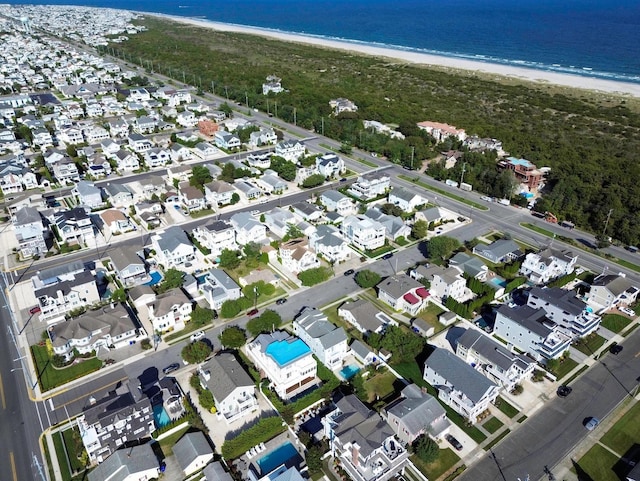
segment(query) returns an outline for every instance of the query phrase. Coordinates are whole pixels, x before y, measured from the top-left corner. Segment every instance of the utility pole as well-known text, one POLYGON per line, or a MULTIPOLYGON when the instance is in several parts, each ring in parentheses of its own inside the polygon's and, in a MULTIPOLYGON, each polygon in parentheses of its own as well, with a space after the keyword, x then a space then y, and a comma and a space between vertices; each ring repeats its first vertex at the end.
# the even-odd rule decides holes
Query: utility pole
POLYGON ((248 94, 245 90, 245 99, 246 107, 249 108, 248 103, 248 94))
POLYGON ((278 117, 277 108, 277 99, 275 102, 275 115, 276 119, 278 117))
POLYGON ((415 148, 416 147, 412 146, 411 157, 411 162, 410 167, 412 171, 413 169, 413 164, 414 160, 415 148))
POLYGON ((211 86, 213 95, 215 95, 215 82, 213 81, 211 81, 211 86))
POLYGON ((229 87, 225 86, 225 94, 227 101, 229 100, 228 93, 228 88, 229 87))
POLYGON ((463 182, 464 175, 466 171, 466 162, 464 162, 462 167, 462 171, 460 180, 460 184, 464 183, 463 182))
POLYGON ((293 111, 294 117, 294 126, 297 126, 297 111, 295 107, 294 109, 294 113, 293 111))
POLYGON ((321 133, 323 137, 324 135, 324 117, 321 117, 321 133))
POLYGON ((603 230, 603 234, 602 235, 603 239, 605 239, 606 232, 610 218, 611 215, 614 209, 613 208, 609 210, 605 223, 603 230))
POLYGON ((267 111, 268 115, 270 114, 269 105, 269 98, 266 99, 267 107, 267 111))

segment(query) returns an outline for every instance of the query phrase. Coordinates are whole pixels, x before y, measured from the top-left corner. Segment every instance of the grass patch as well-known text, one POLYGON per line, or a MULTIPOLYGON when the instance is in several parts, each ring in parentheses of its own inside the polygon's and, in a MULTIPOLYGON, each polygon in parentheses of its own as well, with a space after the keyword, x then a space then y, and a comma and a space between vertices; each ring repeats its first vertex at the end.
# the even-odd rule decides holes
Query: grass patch
POLYGON ((450 448, 439 450, 439 455, 437 459, 430 463, 425 463, 421 460, 415 454, 409 457, 414 464, 428 479, 433 480, 437 479, 454 466, 460 459, 450 448))
POLYGON ((521 226, 538 233, 551 238, 554 238, 554 233, 548 230, 533 224, 529 223, 520 223, 521 226))
POLYGON ((330 481, 339 481, 335 476, 333 472, 329 466, 329 462, 333 459, 331 457, 327 457, 322 461, 323 467, 323 471, 330 481))
POLYGON ((571 383, 573 381, 585 371, 590 367, 586 365, 584 366, 583 366, 568 379, 564 381, 564 384, 567 385, 571 383))
POLYGON ((389 252, 391 252, 395 250, 395 248, 391 245, 385 245, 373 250, 368 250, 364 252, 365 255, 370 258, 376 258, 381 256, 389 252))
POLYGON ((387 372, 379 373, 372 377, 369 377, 364 380, 364 386, 368 396, 368 400, 369 404, 377 399, 383 399, 390 395, 394 392, 394 383, 397 379, 394 374, 385 370, 387 372))
POLYGON ((63 480, 66 481, 71 479, 71 473, 67 455, 64 447, 64 443, 62 435, 60 432, 52 433, 52 439, 54 444, 55 452, 55 456, 57 460, 59 467, 60 473, 63 480))
POLYGON ((196 219, 212 215, 216 212, 212 209, 203 209, 201 210, 195 211, 190 213, 189 215, 194 219, 196 219))
POLYGON ((398 177, 406 181, 411 182, 424 188, 442 195, 480 210, 486 211, 489 210, 486 206, 449 192, 445 190, 434 187, 426 183, 419 181, 417 177, 415 178, 410 177, 403 175, 399 175, 398 177))
POLYGON ((634 325, 623 333, 622 336, 625 337, 629 336, 632 333, 640 326, 639 324, 634 324, 634 325))
POLYGON ((62 431, 62 434, 72 471, 76 473, 82 471, 86 468, 85 464, 79 458, 85 450, 81 440, 78 426, 62 431))
POLYGON ((601 442, 622 456, 635 444, 640 444, 640 403, 636 403, 621 419, 617 421, 611 429, 601 438, 601 442))
POLYGON ((597 443, 579 460, 577 464, 586 475, 591 479, 599 481, 619 481, 619 478, 612 468, 618 462, 619 458, 602 446, 597 443))
POLYGON ((500 421, 500 420, 495 417, 490 417, 489 419, 482 424, 482 427, 490 433, 492 434, 496 432, 502 427, 505 425, 500 421))
POLYGON ((558 380, 560 380, 570 373, 574 369, 578 366, 578 362, 574 360, 569 357, 567 357, 560 363, 557 369, 553 372, 556 376, 558 380))
POLYGON ((615 333, 618 333, 625 329, 630 323, 631 319, 621 315, 617 314, 607 314, 602 317, 601 326, 615 333))
POLYGON ((512 405, 503 398, 499 396, 496 400, 495 404, 496 408, 511 419, 515 417, 520 411, 512 405))
POLYGON ((167 457, 172 454, 172 448, 181 437, 190 429, 189 424, 182 429, 159 441, 160 447, 163 453, 167 457))
POLYGON ((491 448, 497 444, 505 437, 510 433, 510 429, 506 429, 485 446, 482 448, 486 451, 490 450, 491 448))
POLYGON ((605 344, 606 340, 605 338, 597 334, 593 333, 586 337, 580 339, 574 343, 574 347, 578 350, 584 354, 588 356, 594 355, 597 350, 605 344))
POLYGON ((524 415, 522 416, 516 420, 518 421, 516 422, 520 423, 524 422, 527 418, 527 417, 528 416, 524 415))
POLYGON ((32 355, 38 374, 38 381, 43 392, 47 391, 84 376, 101 368, 103 362, 97 358, 90 358, 64 368, 59 369, 54 367, 49 356, 46 346, 34 345, 31 348, 32 355))
POLYGON ((349 158, 365 165, 372 168, 377 168, 378 165, 367 160, 361 158, 357 156, 346 155, 339 150, 325 143, 319 143, 320 146, 327 149, 340 154, 341 156, 349 158))
POLYGON ((429 303, 426 309, 425 309, 419 313, 418 317, 426 322, 429 326, 434 328, 434 335, 441 331, 448 327, 439 322, 438 317, 441 314, 445 311, 435 304, 429 303))

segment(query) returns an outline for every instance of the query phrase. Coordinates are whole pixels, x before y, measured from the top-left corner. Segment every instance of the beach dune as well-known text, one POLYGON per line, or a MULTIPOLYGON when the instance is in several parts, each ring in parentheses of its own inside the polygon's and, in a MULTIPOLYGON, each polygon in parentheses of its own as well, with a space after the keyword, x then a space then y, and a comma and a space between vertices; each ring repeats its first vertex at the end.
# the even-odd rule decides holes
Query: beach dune
POLYGON ((343 50, 417 64, 463 70, 495 75, 528 81, 627 96, 640 97, 640 84, 602 79, 584 76, 567 74, 501 64, 401 50, 351 42, 335 40, 301 34, 283 32, 261 28, 222 23, 201 19, 142 12, 143 15, 154 16, 192 25, 224 32, 231 32, 262 36, 289 42, 297 42, 327 48, 343 50))

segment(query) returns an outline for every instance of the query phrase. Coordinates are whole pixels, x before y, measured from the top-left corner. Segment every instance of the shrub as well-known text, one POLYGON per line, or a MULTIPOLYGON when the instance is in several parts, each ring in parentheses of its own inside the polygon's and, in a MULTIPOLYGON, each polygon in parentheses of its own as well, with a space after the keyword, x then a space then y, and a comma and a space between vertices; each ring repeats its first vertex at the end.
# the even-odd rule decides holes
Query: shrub
POLYGON ((147 338, 146 338, 141 341, 140 345, 143 350, 148 350, 152 348, 152 344, 150 340, 147 338))
POLYGON ((436 442, 427 436, 421 435, 413 444, 414 451, 421 460, 426 463, 430 463, 434 461, 438 458, 439 454, 439 448, 436 442))
POLYGON ((381 280, 381 276, 375 272, 366 269, 358 272, 355 277, 355 282, 362 288, 368 288, 376 286, 381 280))
POLYGON ((225 441, 221 449, 223 457, 228 461, 239 457, 252 447, 262 442, 266 442, 282 432, 286 429, 286 425, 278 415, 260 419, 257 424, 247 429, 242 431, 239 435, 232 439, 225 441))
POLYGON ((219 335, 219 339, 223 346, 227 348, 239 348, 243 346, 246 342, 246 336, 244 330, 237 326, 229 326, 219 335))
POLYGON ((309 269, 298 274, 298 277, 301 281, 303 286, 312 286, 320 283, 325 281, 331 277, 332 273, 331 269, 323 267, 316 267, 318 268, 309 269))
POLYGON ((210 345, 202 341, 198 341, 191 343, 184 347, 181 353, 183 359, 191 364, 195 364, 203 362, 211 353, 212 349, 210 345))

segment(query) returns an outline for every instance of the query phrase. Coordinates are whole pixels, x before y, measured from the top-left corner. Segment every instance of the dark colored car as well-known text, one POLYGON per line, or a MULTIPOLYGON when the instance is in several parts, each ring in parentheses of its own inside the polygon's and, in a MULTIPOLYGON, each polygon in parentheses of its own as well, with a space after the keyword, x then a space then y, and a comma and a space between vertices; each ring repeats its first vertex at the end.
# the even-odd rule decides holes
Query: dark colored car
POLYGON ((623 349, 623 346, 619 345, 620 344, 615 344, 610 347, 609 352, 615 355, 619 354, 623 349))
POLYGON ((287 298, 281 298, 276 301, 277 306, 278 305, 281 305, 287 302, 287 298))
POLYGON ((340 182, 345 182, 349 179, 345 178, 342 178, 341 177, 340 182))
POLYGON ((355 271, 352 269, 348 269, 350 270, 345 271, 343 275, 345 276, 349 276, 354 274, 355 271))
POLYGON ((460 451, 463 447, 461 443, 453 436, 449 434, 448 433, 445 437, 445 438, 456 450, 460 451))
POLYGON ((31 308, 30 307, 29 312, 32 315, 41 312, 41 310, 40 306, 35 306, 31 308))
POLYGON ((173 363, 163 368, 163 372, 165 375, 175 371, 179 369, 180 367, 181 366, 177 363, 173 363))
POLYGON ((216 310, 213 310, 213 319, 218 319, 219 316, 216 310))
POLYGON ((257 310, 259 309, 252 309, 252 310, 248 312, 248 316, 253 316, 257 315, 259 311, 257 310))
POLYGON ((388 253, 386 254, 381 258, 386 260, 389 259, 393 257, 393 253, 388 253))
POLYGON ((558 387, 557 391, 557 395, 562 398, 566 397, 572 392, 572 388, 571 387, 562 385, 563 386, 558 387))

